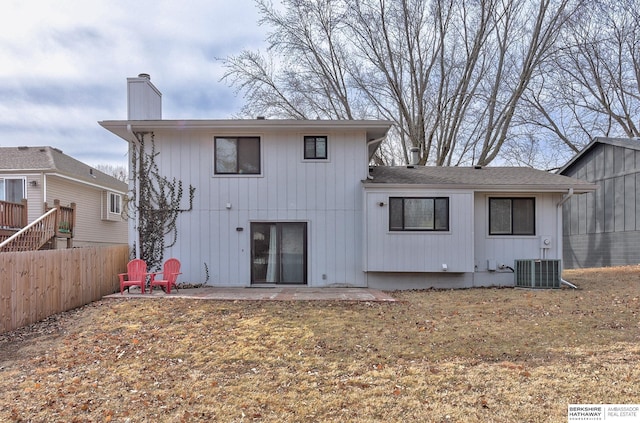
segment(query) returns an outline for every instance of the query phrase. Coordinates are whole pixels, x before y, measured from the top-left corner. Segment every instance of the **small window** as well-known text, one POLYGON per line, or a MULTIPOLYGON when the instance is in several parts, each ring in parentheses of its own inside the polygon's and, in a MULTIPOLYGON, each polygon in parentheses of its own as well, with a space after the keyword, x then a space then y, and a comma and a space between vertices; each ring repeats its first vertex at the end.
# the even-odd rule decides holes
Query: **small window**
POLYGON ((118 222, 122 221, 123 199, 122 195, 118 193, 109 191, 103 191, 102 195, 101 216, 102 220, 118 222))
POLYGON ((489 235, 535 235, 535 198, 489 198, 489 235))
POLYGON ((327 159, 327 136, 304 136, 304 159, 327 159))
POLYGON ((260 174, 260 137, 215 137, 215 174, 260 174))
POLYGON ((449 231, 449 198, 443 197, 421 198, 407 198, 391 197, 389 200, 389 227, 391 231, 449 231))
POLYGON ((117 214, 121 214, 121 202, 122 200, 121 195, 114 193, 109 193, 109 213, 117 214))

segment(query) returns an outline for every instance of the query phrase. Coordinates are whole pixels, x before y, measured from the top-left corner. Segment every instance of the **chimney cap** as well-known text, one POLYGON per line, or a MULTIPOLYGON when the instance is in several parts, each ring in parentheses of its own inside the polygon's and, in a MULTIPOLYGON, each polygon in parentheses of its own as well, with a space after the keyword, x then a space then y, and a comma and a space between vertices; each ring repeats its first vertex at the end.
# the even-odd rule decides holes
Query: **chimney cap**
POLYGON ((144 78, 150 80, 150 75, 147 73, 141 73, 137 76, 140 78, 144 78))

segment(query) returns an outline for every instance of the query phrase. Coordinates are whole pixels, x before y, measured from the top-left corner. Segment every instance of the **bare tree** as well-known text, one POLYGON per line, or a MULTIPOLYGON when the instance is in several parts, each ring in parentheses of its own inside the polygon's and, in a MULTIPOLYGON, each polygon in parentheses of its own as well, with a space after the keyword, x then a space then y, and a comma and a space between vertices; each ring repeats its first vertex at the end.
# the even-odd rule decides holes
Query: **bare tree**
POLYGON ((574 154, 597 136, 639 137, 640 133, 638 122, 640 118, 640 3, 636 0, 595 1, 590 8, 575 16, 563 30, 561 44, 545 72, 545 79, 541 79, 527 92, 526 101, 533 111, 527 123, 545 131, 560 141, 553 147, 574 154))
POLYGON ((237 56, 225 59, 226 71, 224 78, 246 95, 245 113, 299 119, 319 118, 354 119, 357 101, 351 98, 351 91, 347 83, 346 55, 343 25, 344 11, 332 0, 284 0, 285 11, 281 11, 266 0, 257 0, 257 5, 262 16, 261 23, 275 28, 268 37, 270 57, 257 52, 244 51, 237 56), (272 60, 274 54, 277 61, 272 60))
POLYGON ((119 166, 107 164, 100 164, 95 166, 96 169, 123 182, 127 182, 128 178, 128 172, 126 166, 119 166))
POLYGON ((385 118, 395 122, 395 133, 406 161, 408 147, 420 147, 422 164, 453 165, 474 163, 487 165, 496 159, 505 143, 509 141, 519 117, 522 98, 551 55, 561 28, 580 6, 582 0, 283 0, 279 8, 265 0, 257 0, 263 23, 271 28, 268 55, 246 51, 223 60, 227 70, 223 78, 245 95, 245 114, 295 118, 330 118, 334 119, 385 118))

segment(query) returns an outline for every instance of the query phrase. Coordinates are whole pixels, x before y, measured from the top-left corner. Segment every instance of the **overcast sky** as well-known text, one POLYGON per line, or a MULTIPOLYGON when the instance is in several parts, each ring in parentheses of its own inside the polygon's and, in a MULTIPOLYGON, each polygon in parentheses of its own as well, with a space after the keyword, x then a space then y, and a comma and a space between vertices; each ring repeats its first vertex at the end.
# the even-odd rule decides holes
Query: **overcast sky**
POLYGON ((253 0, 137 0, 4 0, 0 18, 0 146, 52 146, 77 159, 93 166, 103 164, 126 165, 127 143, 101 127, 96 122, 104 120, 126 120, 126 78, 148 72, 152 82, 162 93, 164 119, 209 119, 230 118, 240 110, 243 101, 220 78, 224 70, 216 59, 239 53, 242 49, 262 49, 267 29, 257 26, 258 15, 253 0))

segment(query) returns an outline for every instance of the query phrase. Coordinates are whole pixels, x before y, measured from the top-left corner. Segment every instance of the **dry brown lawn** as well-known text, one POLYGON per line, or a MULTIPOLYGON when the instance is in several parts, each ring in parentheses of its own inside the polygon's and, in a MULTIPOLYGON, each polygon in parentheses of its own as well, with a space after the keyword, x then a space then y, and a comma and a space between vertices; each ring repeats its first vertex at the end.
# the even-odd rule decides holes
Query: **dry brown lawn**
POLYGON ((640 266, 578 271, 566 271, 564 277, 579 286, 580 290, 547 290, 485 289, 395 292, 398 303, 319 302, 236 302, 168 299, 104 300, 0 337, 0 421, 19 422, 255 422, 566 422, 569 403, 640 403, 640 266))

